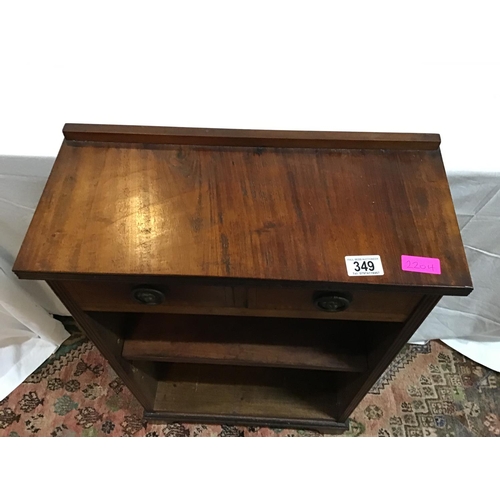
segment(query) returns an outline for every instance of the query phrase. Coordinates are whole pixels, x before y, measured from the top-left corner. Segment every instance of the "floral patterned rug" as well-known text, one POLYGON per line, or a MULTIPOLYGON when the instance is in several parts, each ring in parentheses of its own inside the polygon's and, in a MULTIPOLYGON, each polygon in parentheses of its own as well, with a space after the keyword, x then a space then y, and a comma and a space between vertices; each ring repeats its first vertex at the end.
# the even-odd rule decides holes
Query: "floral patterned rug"
MULTIPOLYGON (((178 423, 163 425, 145 423, 142 418, 142 408, 91 342, 76 330, 54 355, 9 396, 0 402, 0 436, 226 436, 320 436, 314 431, 178 423)), ((356 409, 349 422, 349 429, 341 436, 500 436, 500 375, 471 361, 439 342, 432 342, 424 346, 406 346, 356 409)))

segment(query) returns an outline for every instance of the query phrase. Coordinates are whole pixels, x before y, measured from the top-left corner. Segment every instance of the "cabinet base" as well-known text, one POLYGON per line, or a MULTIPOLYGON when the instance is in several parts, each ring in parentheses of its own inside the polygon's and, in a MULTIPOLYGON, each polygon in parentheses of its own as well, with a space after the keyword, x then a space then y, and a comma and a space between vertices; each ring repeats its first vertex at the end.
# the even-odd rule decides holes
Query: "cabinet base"
POLYGON ((331 421, 327 422, 319 420, 272 418, 268 417, 264 418, 223 415, 215 415, 185 414, 160 411, 144 411, 144 419, 148 422, 161 424, 178 422, 233 425, 267 427, 286 429, 303 429, 316 431, 321 433, 334 434, 340 434, 349 429, 348 423, 344 423, 331 421))

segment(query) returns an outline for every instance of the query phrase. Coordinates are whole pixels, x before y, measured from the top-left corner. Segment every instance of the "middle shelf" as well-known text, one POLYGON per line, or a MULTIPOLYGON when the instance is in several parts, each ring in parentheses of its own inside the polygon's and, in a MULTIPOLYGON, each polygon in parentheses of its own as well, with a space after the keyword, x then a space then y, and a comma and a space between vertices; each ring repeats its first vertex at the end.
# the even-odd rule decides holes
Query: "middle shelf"
POLYGON ((307 319, 161 314, 137 314, 136 323, 131 326, 124 340, 122 356, 130 360, 165 362, 221 364, 324 370, 348 372, 364 372, 367 367, 367 352, 371 330, 379 330, 383 325, 366 322, 307 319))

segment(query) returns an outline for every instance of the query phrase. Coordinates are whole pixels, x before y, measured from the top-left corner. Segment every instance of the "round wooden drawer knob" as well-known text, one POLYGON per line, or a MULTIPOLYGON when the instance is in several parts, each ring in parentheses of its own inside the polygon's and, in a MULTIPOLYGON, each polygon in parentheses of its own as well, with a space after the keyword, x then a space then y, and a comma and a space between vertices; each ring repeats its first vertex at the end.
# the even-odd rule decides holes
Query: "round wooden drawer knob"
POLYGON ((155 288, 147 286, 140 286, 133 289, 132 294, 135 301, 140 303, 144 305, 159 305, 165 301, 165 296, 163 292, 155 288))
POLYGON ((333 292, 322 292, 315 294, 314 299, 315 306, 324 311, 331 312, 340 312, 346 310, 349 306, 352 300, 352 296, 350 294, 333 292))

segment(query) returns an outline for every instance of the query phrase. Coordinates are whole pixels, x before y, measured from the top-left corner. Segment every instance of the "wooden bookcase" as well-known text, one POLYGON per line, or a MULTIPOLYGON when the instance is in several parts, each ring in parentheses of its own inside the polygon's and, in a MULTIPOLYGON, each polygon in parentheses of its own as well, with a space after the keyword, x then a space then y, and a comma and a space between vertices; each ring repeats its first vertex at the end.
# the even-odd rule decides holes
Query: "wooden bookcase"
POLYGON ((436 135, 226 130, 67 124, 64 128, 64 141, 13 269, 20 278, 46 280, 143 406, 146 419, 309 428, 333 431, 344 429, 349 415, 443 295, 467 295, 473 289, 436 135), (358 257, 355 274, 344 258, 358 257), (415 260, 405 264, 405 254, 415 260))

